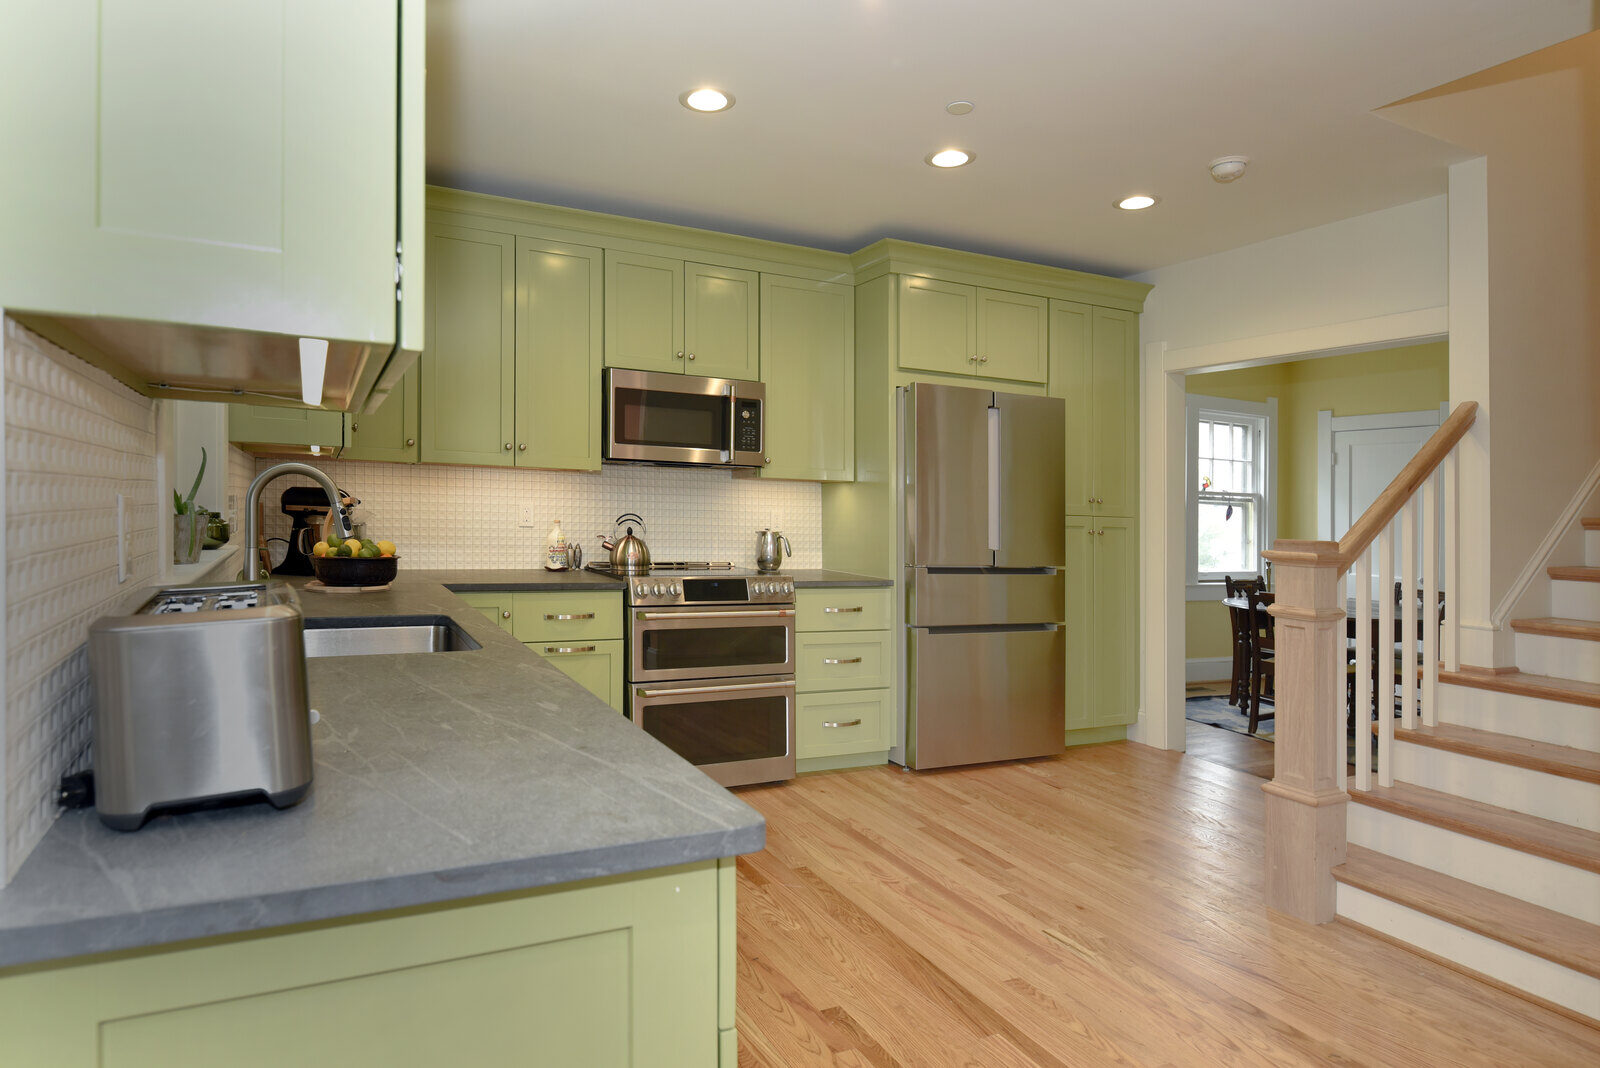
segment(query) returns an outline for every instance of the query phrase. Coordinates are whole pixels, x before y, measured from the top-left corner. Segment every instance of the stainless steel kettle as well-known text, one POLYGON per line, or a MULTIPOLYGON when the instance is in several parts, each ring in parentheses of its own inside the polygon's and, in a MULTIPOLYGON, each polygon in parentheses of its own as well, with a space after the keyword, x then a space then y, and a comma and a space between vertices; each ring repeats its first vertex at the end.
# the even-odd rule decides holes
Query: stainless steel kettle
POLYGON ((759 571, 767 572, 779 570, 784 555, 792 557, 792 548, 788 540, 781 532, 767 528, 757 532, 758 537, 756 556, 756 566, 759 571))
POLYGON ((610 561, 614 572, 625 574, 639 574, 649 572, 651 560, 648 548, 643 540, 635 535, 632 525, 623 526, 629 519, 637 523, 641 531, 646 530, 644 520, 635 513, 626 513, 616 518, 610 548, 610 561), (619 528, 625 531, 619 538, 616 533, 619 528))

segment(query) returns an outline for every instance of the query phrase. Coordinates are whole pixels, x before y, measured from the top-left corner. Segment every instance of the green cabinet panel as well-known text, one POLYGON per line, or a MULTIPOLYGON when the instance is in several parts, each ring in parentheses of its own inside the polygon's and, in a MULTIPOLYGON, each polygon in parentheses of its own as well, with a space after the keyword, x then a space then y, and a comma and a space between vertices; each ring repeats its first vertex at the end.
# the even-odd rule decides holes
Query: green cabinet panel
POLYGON ((806 632, 796 635, 796 688, 801 693, 855 689, 885 688, 891 683, 892 651, 889 631, 843 631, 839 632, 806 632))
POLYGON ((759 276, 756 272, 687 262, 684 266, 685 306, 683 320, 685 358, 680 369, 688 373, 713 377, 752 380, 758 378, 760 367, 760 325, 759 276))
POLYGON ((899 329, 898 366, 903 369, 928 371, 957 375, 971 375, 974 371, 977 348, 977 294, 974 287, 920 276, 901 276, 899 280, 899 329))
POLYGON ((561 645, 623 638, 623 607, 620 586, 617 591, 591 592, 520 592, 515 595, 516 605, 514 612, 515 634, 524 643, 545 643, 561 645))
POLYGON ((592 693, 604 700, 619 713, 625 712, 626 693, 623 680, 625 664, 624 641, 618 640, 552 643, 530 643, 528 647, 536 652, 592 693))
POLYGON ((1048 300, 1044 297, 979 288, 976 293, 978 374, 984 377, 1039 383, 1046 382, 1048 374, 1048 300))
POLYGON ((684 348, 684 266, 682 261, 607 249, 605 254, 604 341, 604 365, 660 372, 683 372, 686 362, 684 348))
POLYGON ((415 362, 376 410, 358 414, 350 413, 345 416, 345 436, 347 444, 340 456, 344 459, 415 463, 419 456, 420 408, 419 401, 421 366, 415 362))
POLYGON ((261 405, 229 404, 228 409, 229 441, 246 446, 283 446, 299 453, 314 445, 331 457, 339 455, 344 443, 344 417, 342 413, 324 410, 261 405))
MULTIPOLYGON (((222 7, 196 0, 8 4, 6 38, 28 44, 7 56, 0 119, 11 167, 0 208, 0 302, 9 310, 116 317, 379 343, 394 342, 401 18, 398 5, 373 1, 327 5, 294 0, 268 0, 222 7)), ((412 73, 421 72, 421 53, 406 57, 412 73)))
POLYGON ((279 932, 258 933, 0 973, 0 1064, 119 1068, 277 1065, 528 1064, 702 1068, 715 1062, 728 1041, 721 1010, 733 978, 724 976, 724 932, 731 930, 734 894, 717 860, 418 909, 379 913, 279 932))
POLYGON ((509 591, 492 591, 488 592, 463 592, 456 594, 465 602, 489 618, 508 633, 515 634, 515 604, 516 594, 509 591))
POLYGON ((1138 715, 1138 637, 1137 624, 1138 554, 1136 524, 1130 519, 1074 516, 1066 520, 1067 559, 1065 569, 1067 586, 1074 594, 1068 598, 1066 626, 1067 656, 1067 703, 1065 723, 1067 731, 1132 723, 1138 715))
POLYGON ((510 466, 513 462, 515 350, 515 241, 510 235, 429 223, 426 346, 422 362, 420 458, 425 462, 510 466))
POLYGON ((892 625, 892 589, 887 587, 857 588, 838 588, 804 589, 796 591, 796 632, 858 630, 885 630, 892 625))
POLYGON ((892 723, 890 689, 798 694, 796 700, 796 758, 803 759, 883 751, 890 748, 892 723))
POLYGON ((600 391, 602 352, 603 253, 597 248, 520 237, 516 238, 515 409, 516 465, 529 467, 599 470, 601 464, 600 391))
POLYGON ((1050 395, 1065 399, 1067 407, 1066 496, 1068 510, 1088 515, 1135 515, 1138 503, 1139 411, 1139 365, 1137 315, 1130 313, 1059 300, 1050 301, 1050 395))
POLYGON ((762 274, 760 295, 761 325, 761 381, 767 385, 767 397, 781 400, 766 411, 766 452, 771 462, 761 473, 770 478, 848 481, 854 477, 855 387, 854 362, 854 293, 849 285, 762 274))

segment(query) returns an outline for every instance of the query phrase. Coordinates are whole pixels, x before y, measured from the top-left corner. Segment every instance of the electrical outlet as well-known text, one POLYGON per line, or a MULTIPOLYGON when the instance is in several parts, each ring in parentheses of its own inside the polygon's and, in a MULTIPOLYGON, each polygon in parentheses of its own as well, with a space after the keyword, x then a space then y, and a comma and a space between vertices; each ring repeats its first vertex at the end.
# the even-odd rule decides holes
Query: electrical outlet
POLYGON ((534 513, 535 507, 533 502, 522 502, 519 507, 519 526, 526 528, 531 528, 535 526, 534 513))
POLYGON ((116 504, 117 582, 122 583, 128 580, 127 570, 128 540, 126 518, 126 497, 119 492, 116 496, 116 504))

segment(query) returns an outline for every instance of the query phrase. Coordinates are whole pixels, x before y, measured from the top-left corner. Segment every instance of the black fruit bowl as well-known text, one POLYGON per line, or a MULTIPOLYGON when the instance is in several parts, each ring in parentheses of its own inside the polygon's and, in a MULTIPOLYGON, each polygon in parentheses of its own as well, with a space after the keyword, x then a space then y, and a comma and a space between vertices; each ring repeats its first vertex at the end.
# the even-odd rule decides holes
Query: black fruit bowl
POLYGON ((317 578, 326 586, 377 586, 387 584, 395 578, 397 572, 398 558, 390 556, 373 558, 345 557, 311 557, 311 563, 317 578))

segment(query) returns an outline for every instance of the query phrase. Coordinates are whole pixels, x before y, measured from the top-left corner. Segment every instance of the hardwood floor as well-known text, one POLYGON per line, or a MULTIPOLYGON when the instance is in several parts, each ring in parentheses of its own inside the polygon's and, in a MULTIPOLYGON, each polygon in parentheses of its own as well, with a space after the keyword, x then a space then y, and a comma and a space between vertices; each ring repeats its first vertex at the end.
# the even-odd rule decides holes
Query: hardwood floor
POLYGON ((1262 780, 1209 761, 1122 742, 1074 750, 1063 757, 930 773, 884 767, 808 775, 788 784, 738 792, 768 818, 768 847, 738 862, 738 1023, 743 1066, 1218 1064, 1600 1064, 1599 1032, 1344 925, 1304 926, 1262 908, 1262 780))
POLYGON ((1270 779, 1274 771, 1274 743, 1194 721, 1186 721, 1186 751, 1189 758, 1207 761, 1244 772, 1260 779, 1270 779))

